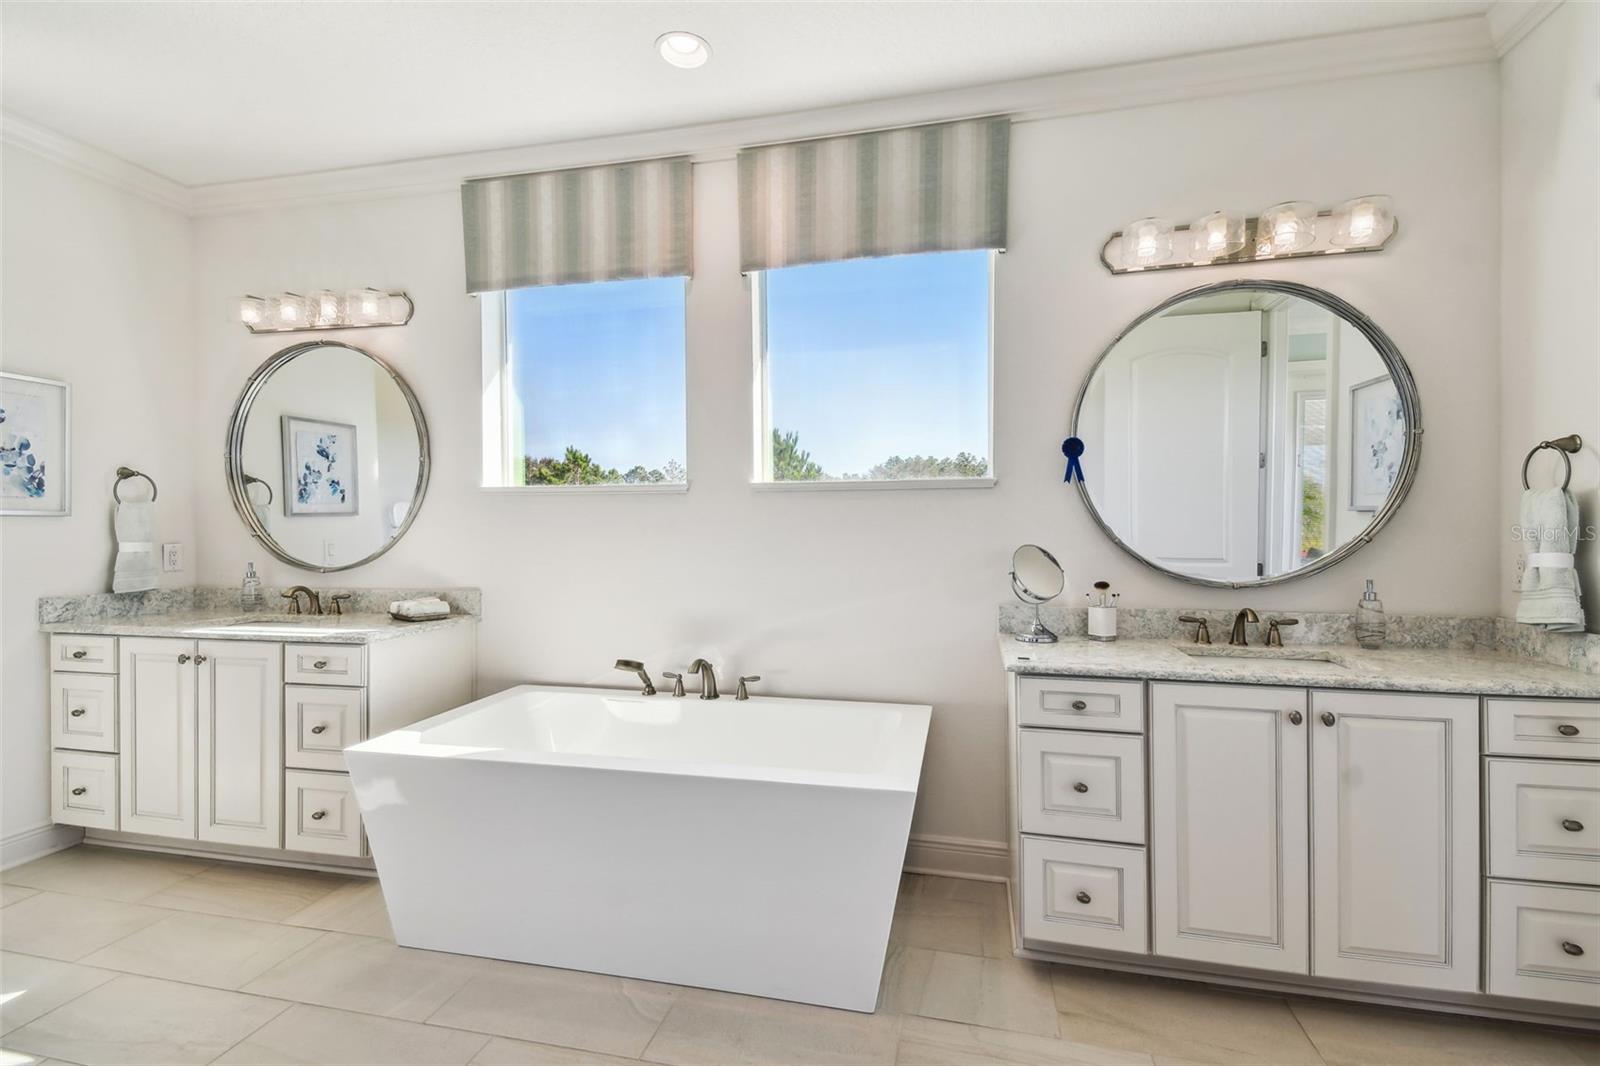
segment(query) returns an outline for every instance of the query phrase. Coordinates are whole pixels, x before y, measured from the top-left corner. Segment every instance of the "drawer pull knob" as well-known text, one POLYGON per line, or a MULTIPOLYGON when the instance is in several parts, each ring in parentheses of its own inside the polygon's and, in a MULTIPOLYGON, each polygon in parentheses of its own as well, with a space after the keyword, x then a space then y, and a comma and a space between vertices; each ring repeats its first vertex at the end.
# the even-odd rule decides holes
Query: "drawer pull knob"
POLYGON ((1568 737, 1578 736, 1579 732, 1579 728, 1569 723, 1562 723, 1557 726, 1557 731, 1562 735, 1568 737))
POLYGON ((75 717, 83 717, 86 713, 86 709, 81 707, 77 708, 70 709, 70 716, 75 717))
POLYGON ((188 663, 191 657, 185 653, 180 653, 177 657, 177 661, 180 665, 188 663))
POLYGON ((1092 898, 1089 893, 1082 891, 1077 892, 1075 897, 1078 903, 1085 905, 1089 904, 1092 898))
POLYGON ((324 659, 313 661, 313 668, 319 670, 325 669, 328 665, 328 660, 324 659))
POLYGON ((87 791, 86 786, 80 786, 72 789, 71 794, 75 796, 83 796, 87 791))
POLYGON ((1563 951, 1569 956, 1578 957, 1584 955, 1584 949, 1579 945, 1570 941, 1563 941, 1561 945, 1563 951))
POLYGON ((1071 701, 1071 708, 1076 711, 1081 711, 1086 710, 1087 706, 1086 701, 1080 699, 1071 701))
POLYGON ((1334 725, 1336 720, 1335 715, 1330 712, 1324 712, 1320 715, 1320 719, 1323 724, 1330 727, 1334 725))
POLYGON ((1564 830, 1575 833, 1583 831, 1584 827, 1583 823, 1575 819, 1566 818, 1561 820, 1561 825, 1564 830))
POLYGON ((1083 782, 1078 782, 1073 785, 1074 791, 1081 794, 1089 792, 1089 786, 1083 782))
POLYGON ((75 660, 81 660, 87 658, 87 653, 86 649, 78 649, 71 652, 71 657, 75 660))
POLYGON ((311 732, 319 735, 325 732, 327 728, 327 724, 319 724, 312 727, 311 732))
POLYGON ((328 812, 325 810, 319 810, 312 812, 311 817, 314 821, 319 821, 326 817, 328 812))
POLYGON ((1303 723, 1304 719, 1303 714, 1297 710, 1292 710, 1287 714, 1288 721, 1292 724, 1297 726, 1303 723))

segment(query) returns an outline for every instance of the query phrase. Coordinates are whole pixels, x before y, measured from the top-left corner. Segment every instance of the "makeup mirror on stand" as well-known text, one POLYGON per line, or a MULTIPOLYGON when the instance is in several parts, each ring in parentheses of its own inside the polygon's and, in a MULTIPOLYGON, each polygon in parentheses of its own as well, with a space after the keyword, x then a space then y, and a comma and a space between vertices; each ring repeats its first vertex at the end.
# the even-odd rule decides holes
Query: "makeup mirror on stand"
POLYGON ((1028 544, 1020 547, 1014 552, 1010 577, 1014 593, 1022 602, 1032 605, 1035 610, 1035 620, 1030 631, 1017 636, 1018 641, 1030 643, 1054 643, 1058 636, 1044 625, 1040 616, 1040 606, 1059 596, 1064 589, 1064 572, 1053 555, 1038 545, 1028 544))

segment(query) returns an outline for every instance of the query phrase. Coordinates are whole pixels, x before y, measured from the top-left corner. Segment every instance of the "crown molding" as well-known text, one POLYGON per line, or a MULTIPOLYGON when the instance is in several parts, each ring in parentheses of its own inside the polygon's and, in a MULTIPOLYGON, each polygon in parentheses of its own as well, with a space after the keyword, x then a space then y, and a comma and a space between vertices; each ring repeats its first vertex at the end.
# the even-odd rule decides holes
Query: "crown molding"
POLYGON ((186 214, 193 214, 193 190, 95 147, 7 112, 0 112, 0 139, 5 145, 24 149, 75 172, 95 178, 114 187, 186 214))
POLYGON ((1510 51, 1536 27, 1560 6, 1563 0, 1496 0, 1485 13, 1484 17, 1497 57, 1502 57, 1510 51))

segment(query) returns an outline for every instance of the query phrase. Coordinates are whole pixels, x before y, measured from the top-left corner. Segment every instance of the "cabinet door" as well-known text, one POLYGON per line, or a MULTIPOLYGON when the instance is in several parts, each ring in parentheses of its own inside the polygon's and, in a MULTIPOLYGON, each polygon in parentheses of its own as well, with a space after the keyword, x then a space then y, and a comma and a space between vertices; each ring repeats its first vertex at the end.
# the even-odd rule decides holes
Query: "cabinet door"
POLYGON ((199 839, 272 848, 281 847, 282 811, 282 652, 279 643, 202 640, 198 645, 199 839))
POLYGON ((1312 909, 1314 974, 1335 978, 1464 991, 1479 988, 1479 847, 1478 700, 1468 697, 1317 691, 1312 693, 1312 909))
POLYGON ((1152 686, 1152 839, 1154 951, 1158 955, 1296 973, 1308 973, 1307 696, 1305 690, 1248 686, 1156 684, 1152 686))
POLYGON ((196 694, 195 642, 181 639, 124 638, 120 642, 119 700, 121 828, 128 832, 192 839, 196 836, 195 800, 196 694))

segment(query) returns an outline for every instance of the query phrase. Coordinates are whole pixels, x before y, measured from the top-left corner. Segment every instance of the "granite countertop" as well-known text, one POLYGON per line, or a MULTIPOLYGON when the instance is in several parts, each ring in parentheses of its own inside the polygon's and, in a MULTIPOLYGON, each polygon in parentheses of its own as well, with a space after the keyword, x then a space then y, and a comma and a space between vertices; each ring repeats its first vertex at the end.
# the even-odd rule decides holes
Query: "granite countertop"
POLYGON ((53 633, 201 639, 277 640, 295 643, 367 644, 479 621, 475 615, 455 613, 444 619, 410 622, 397 620, 384 613, 346 613, 342 615, 290 615, 282 612, 222 613, 215 611, 177 611, 53 622, 41 625, 42 632, 53 633))
POLYGON ((1063 637, 1057 644, 1029 644, 1003 633, 998 640, 1007 672, 1044 675, 1267 684, 1307 687, 1539 697, 1600 698, 1600 675, 1481 650, 1426 648, 1386 648, 1370 652, 1351 645, 1298 645, 1269 649, 1252 647, 1248 653, 1224 644, 1205 646, 1215 655, 1202 658, 1185 654, 1173 639, 1119 639, 1108 643, 1080 637, 1063 637), (1281 657, 1259 658, 1264 652, 1281 657))

